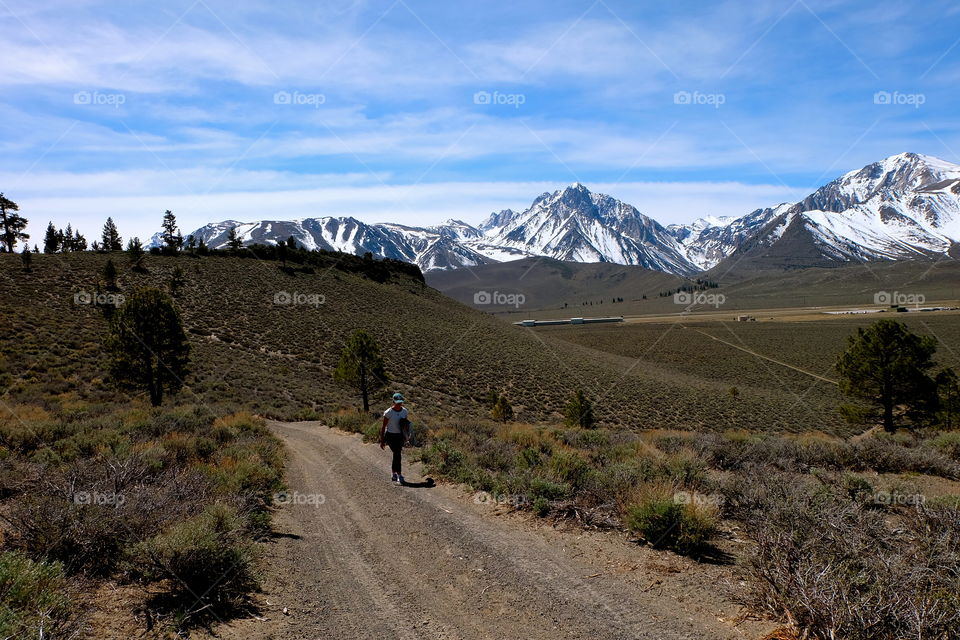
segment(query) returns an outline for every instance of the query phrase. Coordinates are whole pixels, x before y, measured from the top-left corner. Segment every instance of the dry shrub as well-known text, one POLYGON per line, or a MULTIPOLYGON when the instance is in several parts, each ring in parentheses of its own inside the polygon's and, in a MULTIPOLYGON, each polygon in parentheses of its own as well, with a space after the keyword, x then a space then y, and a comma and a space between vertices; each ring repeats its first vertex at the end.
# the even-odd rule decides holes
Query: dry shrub
POLYGON ((72 589, 64 577, 62 566, 57 563, 36 562, 17 552, 0 553, 0 601, 3 605, 0 615, 0 638, 73 638, 78 631, 79 621, 71 597, 72 589))
POLYGON ((856 441, 846 441, 822 436, 796 437, 729 432, 724 434, 699 434, 689 441, 689 447, 696 451, 714 468, 731 471, 741 471, 752 466, 765 466, 784 471, 804 473, 814 469, 824 469, 832 471, 851 470, 872 470, 882 473, 898 473, 909 472, 930 474, 948 478, 960 478, 960 465, 943 453, 927 446, 920 446, 915 438, 895 438, 882 435, 872 436, 856 441))
POLYGON ((233 509, 225 505, 215 504, 209 506, 203 513, 175 525, 168 530, 131 548, 128 554, 128 560, 133 574, 150 581, 169 580, 175 597, 179 599, 191 610, 199 610, 209 605, 220 611, 230 611, 243 602, 247 593, 256 588, 253 548, 245 536, 243 518, 233 509))
POLYGON ((228 415, 217 418, 213 421, 213 430, 221 428, 231 430, 235 432, 252 432, 258 434, 263 434, 266 427, 264 419, 254 415, 248 411, 239 411, 228 415))
POLYGON ((719 515, 716 507, 696 501, 679 500, 673 485, 658 483, 641 488, 635 503, 626 509, 625 521, 628 528, 642 537, 647 543, 656 548, 670 549, 685 555, 696 554, 705 550, 718 531, 719 515))
POLYGON ((960 512, 953 509, 921 506, 890 513, 864 507, 831 487, 809 484, 770 471, 739 482, 744 490, 735 501, 745 518, 747 532, 756 542, 755 552, 745 568, 752 589, 749 605, 790 621, 812 638, 858 640, 898 640, 902 638, 948 638, 960 626, 960 512))
POLYGON ((929 444, 932 448, 956 460, 960 461, 960 431, 953 431, 941 433, 930 439, 929 444))
POLYGON ((59 496, 43 495, 29 495, 13 505, 7 518, 12 525, 14 537, 12 542, 15 546, 29 551, 31 555, 61 562, 70 571, 80 571, 100 575, 108 575, 117 563, 123 543, 129 536, 129 532, 112 507, 88 504, 79 504, 59 496))

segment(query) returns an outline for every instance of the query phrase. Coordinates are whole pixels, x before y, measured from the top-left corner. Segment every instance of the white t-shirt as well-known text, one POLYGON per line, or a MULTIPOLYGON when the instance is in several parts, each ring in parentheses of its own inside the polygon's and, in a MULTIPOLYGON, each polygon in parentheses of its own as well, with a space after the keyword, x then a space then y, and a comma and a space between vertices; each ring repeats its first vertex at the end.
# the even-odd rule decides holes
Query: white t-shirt
POLYGON ((400 420, 408 417, 408 410, 404 407, 399 412, 390 407, 382 414, 388 419, 386 432, 390 433, 401 434, 403 431, 400 426, 400 420))

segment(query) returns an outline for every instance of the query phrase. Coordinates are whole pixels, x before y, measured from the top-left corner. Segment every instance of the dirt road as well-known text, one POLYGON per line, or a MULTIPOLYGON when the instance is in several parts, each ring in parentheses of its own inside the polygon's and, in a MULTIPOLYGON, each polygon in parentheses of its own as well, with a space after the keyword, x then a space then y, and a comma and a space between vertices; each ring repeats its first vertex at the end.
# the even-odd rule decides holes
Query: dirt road
POLYGON ((699 329, 693 328, 693 330, 711 339, 759 358, 770 362, 793 370, 806 375, 834 385, 838 384, 837 380, 830 379, 790 364, 770 357, 718 337, 699 329))
POLYGON ((731 574, 731 567, 697 564, 684 558, 643 548, 618 533, 588 532, 572 527, 567 531, 489 503, 479 503, 461 488, 445 485, 426 487, 417 464, 408 469, 407 480, 415 486, 399 487, 389 481, 389 454, 350 435, 313 423, 270 423, 291 451, 288 477, 293 503, 280 509, 276 519, 277 538, 264 545, 265 592, 259 595, 261 615, 221 625, 216 631, 221 638, 307 639, 432 638, 454 639, 505 638, 547 638, 695 640, 755 639, 771 628, 767 623, 735 622, 740 609, 724 598, 722 584, 731 574))

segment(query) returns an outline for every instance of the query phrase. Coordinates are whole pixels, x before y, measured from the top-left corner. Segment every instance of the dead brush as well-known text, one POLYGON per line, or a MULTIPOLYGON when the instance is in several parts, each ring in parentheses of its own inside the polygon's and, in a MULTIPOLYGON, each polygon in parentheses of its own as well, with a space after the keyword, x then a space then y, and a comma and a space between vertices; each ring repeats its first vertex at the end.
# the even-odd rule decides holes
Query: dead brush
POLYGON ((864 508, 841 492, 824 485, 791 483, 786 475, 767 473, 754 476, 749 495, 741 503, 747 531, 755 543, 754 555, 745 563, 745 573, 752 590, 744 605, 793 623, 806 637, 825 640, 899 640, 903 638, 950 638, 960 623, 960 520, 957 510, 919 506, 899 509, 892 520, 889 512, 864 508))

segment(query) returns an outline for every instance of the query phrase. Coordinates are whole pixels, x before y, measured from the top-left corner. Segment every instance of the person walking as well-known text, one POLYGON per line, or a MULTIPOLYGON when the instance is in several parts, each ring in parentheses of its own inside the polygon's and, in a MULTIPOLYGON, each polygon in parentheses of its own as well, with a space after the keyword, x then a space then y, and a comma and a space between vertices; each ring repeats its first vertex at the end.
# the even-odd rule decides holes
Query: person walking
POLYGON ((409 438, 409 432, 410 423, 408 419, 408 410, 403 406, 405 401, 404 396, 399 392, 392 395, 393 405, 384 412, 382 425, 379 440, 380 448, 384 449, 388 445, 392 453, 392 481, 404 484, 405 480, 402 474, 401 463, 402 448, 409 438))

